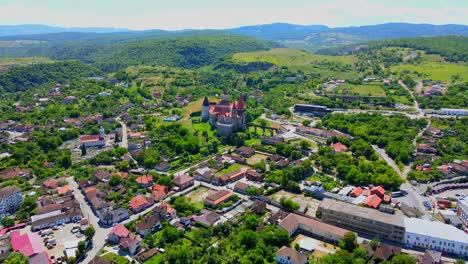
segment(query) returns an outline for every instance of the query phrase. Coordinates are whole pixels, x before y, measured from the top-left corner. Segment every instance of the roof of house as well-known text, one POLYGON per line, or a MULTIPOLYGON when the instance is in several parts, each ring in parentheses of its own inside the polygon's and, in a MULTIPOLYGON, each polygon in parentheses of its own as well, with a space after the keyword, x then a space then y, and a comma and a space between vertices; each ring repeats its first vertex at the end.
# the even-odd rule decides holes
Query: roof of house
POLYGON ((276 253, 276 255, 279 256, 284 259, 287 259, 293 263, 297 263, 300 264, 309 262, 307 256, 301 253, 286 246, 282 246, 276 253))
POLYGON ((130 233, 130 232, 123 224, 119 224, 114 227, 113 227, 109 233, 109 235, 115 235, 119 237, 128 237, 130 233))
POLYGON ((422 264, 429 264, 440 263, 441 261, 442 253, 434 250, 431 250, 427 249, 424 254, 419 260, 419 263, 422 264))
POLYGON ((237 151, 247 155, 252 155, 255 151, 254 149, 244 146, 242 146, 238 148, 237 147, 237 151))
POLYGON ((132 209, 138 209, 144 206, 146 206, 151 203, 150 202, 146 197, 141 195, 138 195, 134 197, 129 201, 129 207, 132 209))
POLYGON ((101 181, 105 181, 109 180, 111 175, 110 174, 109 172, 105 171, 97 171, 94 175, 94 177, 101 181))
POLYGON ((152 210, 156 213, 158 213, 171 214, 175 212, 175 209, 174 209, 168 204, 164 202, 163 202, 158 206, 157 206, 152 210))
POLYGON ((153 177, 150 175, 144 175, 142 176, 141 176, 134 180, 139 184, 144 185, 150 184, 149 183, 153 182, 153 177))
POLYGON ((206 197, 206 201, 212 204, 218 205, 217 204, 221 203, 231 197, 233 194, 232 192, 222 189, 224 190, 220 190, 211 194, 206 197))
POLYGON ((370 244, 366 244, 366 246, 364 247, 367 251, 368 257, 374 257, 382 261, 390 259, 391 257, 395 255, 400 254, 402 249, 398 247, 389 245, 384 243, 379 243, 379 245, 374 250, 370 244))
POLYGON ((0 178, 5 179, 9 179, 22 175, 29 175, 30 173, 31 172, 27 169, 13 168, 9 168, 4 170, 0 173, 0 178))
POLYGON ((18 187, 13 185, 14 186, 8 186, 0 189, 0 199, 2 200, 14 194, 20 192, 21 194, 21 190, 18 187))
POLYGON ((288 165, 289 165, 289 161, 286 159, 282 159, 278 161, 274 164, 279 167, 284 167, 288 165))
POLYGON ((122 238, 119 243, 119 246, 125 249, 130 249, 135 247, 141 240, 142 239, 138 236, 130 233, 131 234, 127 237, 122 238))
POLYGON ((382 201, 382 200, 378 195, 374 194, 367 196, 363 203, 365 206, 370 207, 377 209, 382 201))
POLYGON ((373 187, 370 192, 372 193, 370 194, 375 194, 379 195, 382 198, 383 197, 385 193, 385 189, 381 186, 375 186, 377 187, 373 187))
POLYGON ((360 187, 357 187, 353 189, 349 195, 355 197, 357 197, 361 195, 363 191, 364 190, 360 187))
POLYGON ((65 185, 60 187, 59 187, 57 192, 58 192, 59 195, 64 195, 73 190, 71 188, 69 185, 65 185))
POLYGON ((180 186, 185 184, 189 182, 194 180, 193 177, 190 176, 186 174, 181 174, 183 175, 176 176, 172 181, 175 185, 180 186))
POLYGON ((337 142, 333 144, 332 143, 331 148, 334 150, 332 151, 339 152, 348 151, 348 147, 340 142, 337 142))
POLYGON ((110 260, 108 260, 97 256, 89 262, 92 264, 113 264, 114 262, 110 260))
POLYGON ((143 220, 137 223, 136 227, 140 230, 145 231, 151 229, 156 223, 160 221, 159 217, 151 214, 151 215, 146 216, 143 220))
POLYGON ((328 224, 314 219, 291 213, 285 218, 281 221, 279 225, 286 230, 291 234, 297 229, 299 225, 303 225, 324 231, 340 237, 343 237, 350 230, 348 230, 328 224))
POLYGON ((245 191, 249 188, 250 188, 250 185, 246 183, 242 182, 241 183, 240 181, 236 183, 234 187, 236 190, 240 190, 245 191))
POLYGON ((12 247, 14 251, 19 251, 24 255, 28 257, 32 255, 41 253, 45 251, 43 244, 39 236, 35 233, 29 232, 25 234, 21 235, 19 231, 12 231, 10 234, 10 242, 12 247))
POLYGON ((41 252, 41 253, 31 256, 29 260, 30 260, 30 263, 39 264, 52 264, 52 262, 47 252, 41 252))
POLYGON ((221 215, 215 212, 209 210, 203 209, 200 216, 195 217, 195 221, 206 225, 209 226, 213 226, 221 217, 221 215))
POLYGON ((53 189, 57 188, 58 184, 58 182, 56 180, 52 179, 48 179, 46 180, 41 184, 45 187, 50 188, 48 189, 53 189))

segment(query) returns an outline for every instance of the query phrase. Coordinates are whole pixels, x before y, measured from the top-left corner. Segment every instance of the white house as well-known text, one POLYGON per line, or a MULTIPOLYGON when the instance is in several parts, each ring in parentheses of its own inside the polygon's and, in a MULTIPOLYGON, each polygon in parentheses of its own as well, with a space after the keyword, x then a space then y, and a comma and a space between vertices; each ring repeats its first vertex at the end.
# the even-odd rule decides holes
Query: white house
POLYGON ((425 248, 458 255, 464 257, 468 257, 468 235, 462 231, 453 226, 436 221, 432 221, 415 218, 405 218, 405 241, 408 246, 412 247, 425 248))

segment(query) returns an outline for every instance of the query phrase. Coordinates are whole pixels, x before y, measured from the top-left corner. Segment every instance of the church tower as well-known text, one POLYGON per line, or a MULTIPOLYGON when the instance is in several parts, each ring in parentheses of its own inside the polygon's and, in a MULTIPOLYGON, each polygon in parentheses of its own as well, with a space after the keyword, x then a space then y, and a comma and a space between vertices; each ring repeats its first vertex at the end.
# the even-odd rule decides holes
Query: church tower
POLYGON ((242 94, 241 96, 240 94, 239 100, 237 104, 237 112, 239 116, 239 121, 238 125, 242 128, 244 128, 246 127, 245 112, 245 105, 242 94))
POLYGON ((202 122, 205 122, 209 120, 209 102, 207 97, 205 96, 202 106, 201 117, 202 122))
POLYGON ((104 140, 105 136, 105 131, 103 127, 104 126, 100 126, 99 133, 99 138, 100 140, 104 140))

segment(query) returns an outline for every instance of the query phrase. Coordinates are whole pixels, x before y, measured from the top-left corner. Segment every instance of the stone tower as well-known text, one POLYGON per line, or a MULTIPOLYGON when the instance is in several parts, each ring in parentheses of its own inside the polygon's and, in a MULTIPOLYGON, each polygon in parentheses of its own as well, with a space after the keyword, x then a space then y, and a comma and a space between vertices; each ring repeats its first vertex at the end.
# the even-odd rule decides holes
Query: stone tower
POLYGON ((105 136, 105 131, 103 127, 104 126, 100 126, 99 133, 99 138, 100 140, 104 140, 105 136))
POLYGON ((240 128, 244 128, 246 127, 245 112, 245 105, 242 94, 241 96, 240 94, 239 100, 237 104, 237 112, 239 116, 239 120, 240 119, 238 124, 240 128))
POLYGON ((209 102, 207 97, 205 97, 202 105, 201 116, 202 123, 203 122, 205 122, 209 120, 209 102))

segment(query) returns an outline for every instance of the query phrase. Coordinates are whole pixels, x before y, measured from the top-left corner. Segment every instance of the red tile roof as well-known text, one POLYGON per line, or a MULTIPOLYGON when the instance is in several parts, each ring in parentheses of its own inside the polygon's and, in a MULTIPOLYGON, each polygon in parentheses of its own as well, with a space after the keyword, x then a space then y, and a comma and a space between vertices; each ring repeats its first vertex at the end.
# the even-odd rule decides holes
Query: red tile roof
POLYGON ((112 228, 112 229, 109 233, 109 235, 115 235, 119 237, 128 237, 130 233, 128 229, 123 225, 121 224, 119 224, 112 228))
POLYGON ((148 175, 145 175, 138 177, 136 180, 137 183, 142 185, 146 185, 152 182, 153 182, 153 180, 152 176, 148 175))
POLYGON ((141 195, 137 195, 131 199, 129 203, 129 207, 134 210, 138 210, 149 205, 150 203, 150 201, 145 197, 141 195))
POLYGON ((385 190, 382 186, 379 186, 372 188, 370 193, 372 194, 376 194, 377 195, 382 199, 385 194, 385 190))
POLYGON ((331 148, 332 148, 334 152, 344 152, 348 151, 348 147, 340 142, 338 142, 333 144, 332 143, 331 148))
POLYGON ((58 194, 60 195, 64 195, 70 192, 71 191, 72 191, 71 187, 69 185, 65 185, 59 188, 58 189, 58 194))
POLYGON ((363 193, 363 189, 360 187, 356 187, 358 188, 354 188, 352 192, 348 195, 352 197, 356 197, 360 196, 363 193))
POLYGON ((377 209, 382 201, 382 200, 378 195, 372 194, 373 195, 369 195, 363 202, 363 203, 365 206, 377 209))

